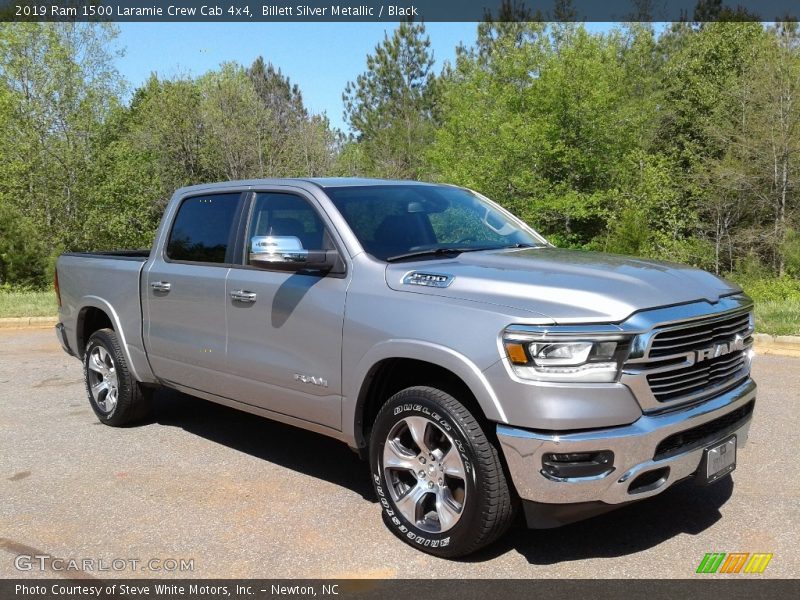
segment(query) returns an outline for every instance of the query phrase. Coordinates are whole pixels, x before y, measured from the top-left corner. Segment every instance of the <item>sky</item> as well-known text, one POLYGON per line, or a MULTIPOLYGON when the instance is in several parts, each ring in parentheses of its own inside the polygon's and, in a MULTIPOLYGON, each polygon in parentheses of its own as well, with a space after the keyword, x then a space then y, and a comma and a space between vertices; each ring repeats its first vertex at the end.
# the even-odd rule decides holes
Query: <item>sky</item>
MULTIPOLYGON (((117 67, 133 89, 142 84, 153 71, 165 78, 182 74, 200 75, 226 61, 235 61, 247 67, 260 55, 271 62, 300 87, 307 107, 314 113, 326 113, 333 126, 346 131, 342 113, 342 93, 348 81, 354 80, 366 67, 366 57, 383 39, 385 31, 392 32, 397 25, 392 23, 119 23, 118 47, 126 52, 117 62, 117 67)), ((455 49, 460 42, 470 45, 476 40, 476 23, 431 23, 426 26, 436 61, 436 73, 440 70, 445 60, 454 60, 455 49)))

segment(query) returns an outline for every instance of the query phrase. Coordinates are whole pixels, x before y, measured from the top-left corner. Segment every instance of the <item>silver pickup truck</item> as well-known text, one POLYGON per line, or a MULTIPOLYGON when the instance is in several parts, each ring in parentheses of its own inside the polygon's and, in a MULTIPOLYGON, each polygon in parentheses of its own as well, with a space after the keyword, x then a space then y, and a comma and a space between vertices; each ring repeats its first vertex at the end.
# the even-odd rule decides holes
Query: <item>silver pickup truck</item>
POLYGON ((65 350, 83 362, 88 399, 101 422, 117 427, 145 417, 154 388, 163 386, 337 438, 367 458, 386 525, 402 540, 423 551, 446 557, 465 555, 497 539, 521 511, 530 527, 555 527, 659 494, 683 479, 706 485, 729 475, 748 436, 757 388, 750 375, 754 325, 751 301, 738 288, 704 271, 675 264, 556 248, 509 212, 477 193, 459 187, 411 182, 351 179, 248 180, 178 189, 167 208, 151 251, 65 254, 57 262, 60 320, 56 332, 65 350))

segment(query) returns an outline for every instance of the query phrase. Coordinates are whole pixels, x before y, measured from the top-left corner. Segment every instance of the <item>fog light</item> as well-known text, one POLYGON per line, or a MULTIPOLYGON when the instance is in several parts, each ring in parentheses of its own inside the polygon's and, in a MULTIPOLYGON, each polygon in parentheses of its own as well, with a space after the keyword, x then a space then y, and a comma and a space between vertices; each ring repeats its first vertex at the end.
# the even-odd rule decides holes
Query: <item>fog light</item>
POLYGON ((542 458, 542 474, 550 478, 560 479, 594 477, 608 474, 614 470, 613 464, 614 456, 612 451, 605 451, 565 453, 545 453, 542 458))

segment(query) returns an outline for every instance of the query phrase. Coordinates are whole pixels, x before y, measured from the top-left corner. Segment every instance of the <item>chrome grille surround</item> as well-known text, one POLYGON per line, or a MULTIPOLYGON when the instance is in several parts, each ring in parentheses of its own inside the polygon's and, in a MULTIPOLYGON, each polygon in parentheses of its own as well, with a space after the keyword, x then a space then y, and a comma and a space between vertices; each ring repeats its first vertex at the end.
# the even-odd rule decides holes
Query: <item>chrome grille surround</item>
POLYGON ((680 406, 702 402, 738 385, 750 375, 754 326, 751 301, 747 300, 732 308, 678 322, 658 324, 649 331, 638 335, 633 344, 634 349, 624 366, 620 381, 630 387, 645 412, 657 412, 680 406))

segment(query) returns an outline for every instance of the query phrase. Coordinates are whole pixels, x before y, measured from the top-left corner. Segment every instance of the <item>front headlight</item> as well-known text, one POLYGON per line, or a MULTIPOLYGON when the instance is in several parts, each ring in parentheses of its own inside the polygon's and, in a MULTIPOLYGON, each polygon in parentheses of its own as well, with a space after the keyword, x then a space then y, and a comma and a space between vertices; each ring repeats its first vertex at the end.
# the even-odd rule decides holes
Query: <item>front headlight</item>
POLYGON ((563 382, 613 382, 617 380, 620 370, 629 350, 629 338, 619 334, 575 335, 565 335, 549 332, 547 333, 521 335, 517 333, 503 335, 503 344, 513 370, 520 378, 540 381, 563 382))

